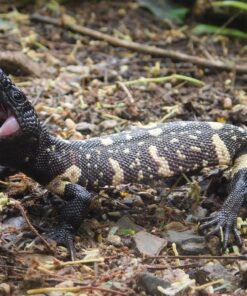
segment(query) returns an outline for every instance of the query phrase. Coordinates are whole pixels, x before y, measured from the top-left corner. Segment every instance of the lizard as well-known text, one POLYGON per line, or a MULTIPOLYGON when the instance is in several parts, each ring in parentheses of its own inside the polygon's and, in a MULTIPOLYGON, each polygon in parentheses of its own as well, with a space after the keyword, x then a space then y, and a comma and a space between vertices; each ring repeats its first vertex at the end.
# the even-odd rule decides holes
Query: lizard
POLYGON ((241 238, 236 225, 237 216, 247 194, 247 131, 234 125, 215 122, 191 121, 181 121, 138 127, 118 133, 84 140, 64 140, 50 134, 45 125, 39 119, 34 108, 26 96, 8 77, 0 68, 0 164, 24 173, 45 187, 51 192, 60 196, 65 200, 65 206, 61 209, 59 226, 51 231, 52 236, 58 243, 66 245, 70 251, 71 258, 75 258, 73 239, 82 221, 88 214, 92 197, 91 191, 103 186, 133 183, 142 183, 181 175, 183 173, 194 173, 204 168, 225 165, 232 168, 229 193, 221 209, 214 215, 209 216, 207 221, 199 227, 203 230, 213 227, 209 234, 217 233, 222 227, 224 231, 224 249, 228 245, 229 235, 233 233, 238 243, 241 244, 241 238))

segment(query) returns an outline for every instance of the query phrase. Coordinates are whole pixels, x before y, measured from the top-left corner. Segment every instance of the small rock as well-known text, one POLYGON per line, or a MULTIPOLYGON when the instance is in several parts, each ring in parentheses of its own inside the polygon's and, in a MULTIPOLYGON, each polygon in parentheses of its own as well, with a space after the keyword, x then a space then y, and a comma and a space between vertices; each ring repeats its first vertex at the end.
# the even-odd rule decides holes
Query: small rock
POLYGON ((0 223, 1 228, 5 229, 6 228, 11 227, 16 229, 20 229, 24 227, 26 224, 26 223, 23 217, 22 216, 18 216, 16 217, 12 217, 6 220, 2 223, 0 223))
POLYGON ((234 121, 245 124, 247 123, 247 106, 243 104, 237 104, 239 105, 235 105, 231 111, 231 117, 232 117, 234 121))
POLYGON ((120 290, 124 288, 123 285, 123 283, 115 281, 112 281, 111 284, 112 284, 112 288, 120 290))
POLYGON ((153 296, 160 295, 162 294, 157 290, 158 285, 159 286, 165 289, 171 286, 169 282, 155 276, 148 272, 141 272, 143 273, 138 273, 136 277, 137 284, 143 289, 150 295, 155 295, 153 296))
POLYGON ((114 217, 117 218, 121 217, 121 213, 118 211, 111 211, 113 212, 109 212, 106 214, 110 217, 114 217))
POLYGON ((93 124, 86 122, 81 122, 76 125, 76 130, 84 133, 93 132, 97 130, 99 128, 94 124, 93 124))
POLYGON ((205 238, 202 236, 196 235, 190 230, 181 232, 172 230, 168 230, 164 235, 164 236, 168 241, 170 243, 175 243, 181 254, 188 255, 193 255, 204 254, 208 252, 208 250, 205 242, 205 238))
POLYGON ((195 219, 199 220, 206 217, 208 213, 208 210, 207 209, 200 206, 198 206, 194 214, 193 215, 193 219, 195 219))
POLYGON ((235 92, 235 96, 237 100, 240 104, 247 105, 247 95, 246 91, 242 90, 237 91, 235 92))
POLYGON ((173 221, 165 225, 165 230, 167 231, 171 230, 180 232, 185 231, 188 229, 183 223, 177 221, 173 221))
POLYGON ((111 234, 109 234, 107 238, 107 241, 111 244, 117 247, 121 247, 123 246, 123 242, 122 244, 120 236, 111 234))
POLYGON ((159 255, 160 251, 167 245, 167 240, 153 235, 148 233, 144 231, 139 231, 141 232, 136 233, 133 237, 137 250, 142 254, 150 256, 155 256, 159 255))
MULTIPOLYGON (((74 284, 72 280, 69 280, 62 282, 56 285, 55 287, 60 288, 74 287, 74 284)), ((51 296, 63 296, 64 294, 64 292, 60 291, 53 291, 48 294, 51 296)))
POLYGON ((229 109, 227 110, 232 109, 232 102, 231 98, 228 97, 224 99, 223 104, 224 109, 229 109))
POLYGON ((210 262, 202 267, 198 270, 196 270, 194 275, 198 284, 202 285, 208 282, 216 280, 223 278, 225 282, 224 284, 226 289, 229 291, 233 291, 238 288, 239 288, 240 279, 237 275, 237 270, 228 271, 223 265, 216 261, 212 262, 210 262))
POLYGON ((125 205, 129 207, 133 206, 134 202, 133 199, 126 197, 125 198, 121 200, 121 202, 124 206, 125 205))
POLYGON ((163 208, 159 207, 155 209, 155 213, 154 215, 155 219, 159 222, 161 222, 165 220, 165 214, 166 216, 165 209, 163 208))
POLYGON ((9 284, 5 283, 1 283, 0 286, 0 295, 6 296, 11 295, 11 286, 10 288, 9 284))
POLYGON ((136 231, 137 232, 143 230, 144 230, 144 228, 134 223, 129 217, 125 215, 126 216, 122 216, 117 222, 117 226, 118 224, 119 228, 130 229, 132 229, 136 231))
POLYGON ((111 129, 117 126, 118 124, 119 123, 115 120, 113 119, 109 120, 105 120, 100 123, 100 126, 104 129, 111 129))
POLYGON ((142 199, 139 195, 133 194, 128 194, 121 200, 121 204, 122 203, 126 205, 131 206, 134 204, 136 206, 144 206, 144 203, 142 199))
POLYGON ((72 110, 74 109, 74 104, 71 103, 72 98, 70 97, 72 96, 65 96, 66 100, 66 102, 61 103, 61 105, 62 107, 67 109, 72 110))
POLYGON ((207 249, 208 249, 210 254, 216 256, 221 254, 222 243, 220 237, 215 235, 208 237, 208 239, 206 241, 207 249))
POLYGON ((245 261, 239 261, 238 263, 240 272, 241 280, 242 285, 244 289, 247 289, 247 262, 245 261))
POLYGON ((84 77, 87 77, 88 76, 90 72, 90 68, 88 66, 74 65, 70 65, 63 69, 66 71, 67 71, 81 75, 84 77))
POLYGON ((134 205, 138 207, 143 206, 144 206, 144 204, 143 199, 139 196, 135 196, 133 199, 134 205))
POLYGON ((66 127, 71 130, 74 130, 76 128, 76 124, 72 119, 68 118, 65 120, 66 127))

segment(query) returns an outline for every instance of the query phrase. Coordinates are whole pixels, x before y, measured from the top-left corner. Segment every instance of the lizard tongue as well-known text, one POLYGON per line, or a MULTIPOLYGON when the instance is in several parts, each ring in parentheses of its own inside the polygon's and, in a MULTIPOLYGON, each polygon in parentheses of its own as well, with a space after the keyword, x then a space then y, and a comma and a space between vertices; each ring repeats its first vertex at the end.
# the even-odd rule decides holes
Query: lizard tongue
POLYGON ((16 119, 12 114, 11 116, 6 119, 6 120, 0 128, 0 137, 7 136, 8 136, 14 133, 20 129, 20 126, 16 119))

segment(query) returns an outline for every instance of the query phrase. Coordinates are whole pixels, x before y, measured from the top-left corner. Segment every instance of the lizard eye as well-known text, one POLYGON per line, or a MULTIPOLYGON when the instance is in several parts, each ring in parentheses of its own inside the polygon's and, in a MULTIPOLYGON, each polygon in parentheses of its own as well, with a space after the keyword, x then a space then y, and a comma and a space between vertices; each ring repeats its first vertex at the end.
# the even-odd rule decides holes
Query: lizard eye
POLYGON ((11 96, 12 96, 14 101, 18 103, 22 102, 23 100, 23 95, 19 90, 15 89, 12 93, 11 96))

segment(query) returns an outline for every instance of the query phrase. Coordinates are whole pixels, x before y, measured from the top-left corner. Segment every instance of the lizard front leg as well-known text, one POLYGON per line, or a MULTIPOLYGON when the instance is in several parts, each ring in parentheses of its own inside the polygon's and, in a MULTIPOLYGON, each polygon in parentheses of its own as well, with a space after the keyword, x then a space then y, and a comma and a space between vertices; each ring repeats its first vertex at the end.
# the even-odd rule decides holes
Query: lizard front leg
POLYGON ((83 219, 85 218, 89 211, 91 200, 91 194, 83 187, 77 184, 69 183, 65 185, 64 198, 66 202, 65 206, 61 210, 59 222, 59 226, 54 229, 50 232, 49 232, 48 236, 53 239, 59 244, 65 245, 68 249, 70 253, 71 259, 74 260, 75 258, 74 241, 74 236, 80 225, 83 219))
POLYGON ((247 195, 247 169, 245 168, 241 169, 234 174, 230 184, 230 190, 229 194, 220 211, 216 213, 205 219, 204 218, 205 223, 200 226, 200 230, 204 230, 212 226, 216 226, 212 231, 207 234, 210 235, 214 234, 220 231, 221 227, 224 231, 223 249, 226 249, 231 231, 234 235, 238 245, 241 245, 241 238, 239 233, 237 229, 237 217, 241 207, 243 204, 247 195))

